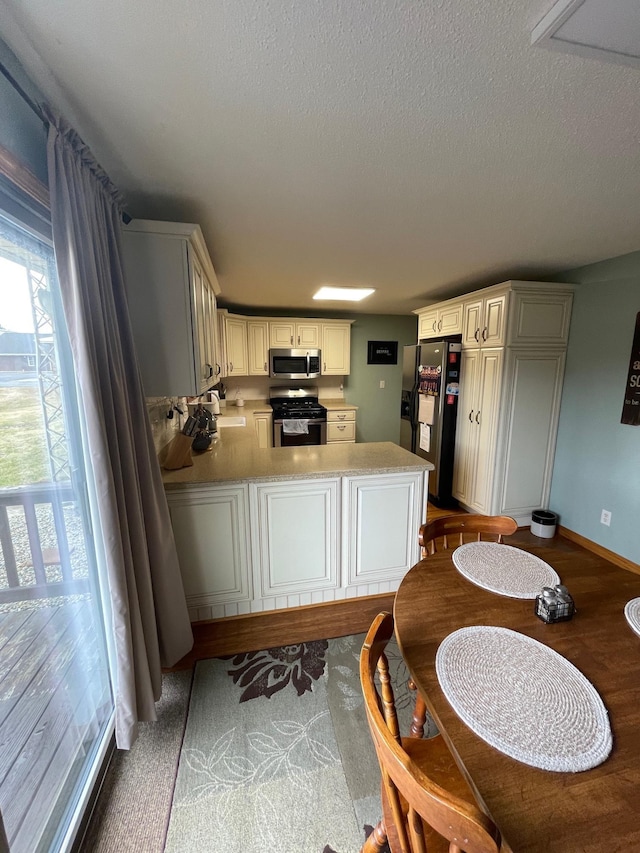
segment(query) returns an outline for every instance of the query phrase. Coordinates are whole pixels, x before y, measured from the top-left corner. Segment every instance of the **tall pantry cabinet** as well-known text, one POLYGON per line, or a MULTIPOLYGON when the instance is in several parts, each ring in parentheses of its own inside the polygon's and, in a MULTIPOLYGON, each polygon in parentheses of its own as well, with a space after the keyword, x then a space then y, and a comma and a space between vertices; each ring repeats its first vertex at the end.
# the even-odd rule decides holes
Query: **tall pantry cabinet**
MULTIPOLYGON (((474 512, 491 515, 503 514, 513 516, 521 525, 528 524, 532 510, 548 506, 565 361, 574 288, 570 285, 519 281, 509 281, 418 312, 420 330, 429 327, 419 319, 422 313, 451 313, 452 305, 460 308, 461 326, 451 331, 462 335, 459 402, 456 436, 453 493, 463 507, 474 512)), ((429 332, 423 338, 440 336, 429 332)))

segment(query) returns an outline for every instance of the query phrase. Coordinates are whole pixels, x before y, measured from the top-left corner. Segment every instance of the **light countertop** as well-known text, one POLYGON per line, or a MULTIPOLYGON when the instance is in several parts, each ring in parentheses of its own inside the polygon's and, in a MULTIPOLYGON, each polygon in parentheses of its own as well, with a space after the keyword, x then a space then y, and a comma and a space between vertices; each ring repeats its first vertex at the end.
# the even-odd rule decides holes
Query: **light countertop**
MULTIPOLYGON (((247 427, 225 427, 218 430, 219 437, 205 453, 193 454, 193 466, 171 471, 162 470, 165 489, 170 490, 197 485, 302 479, 432 470, 432 464, 391 442, 353 443, 259 449, 252 421, 248 419, 247 427)), ((229 407, 226 414, 240 414, 242 410, 229 407)))

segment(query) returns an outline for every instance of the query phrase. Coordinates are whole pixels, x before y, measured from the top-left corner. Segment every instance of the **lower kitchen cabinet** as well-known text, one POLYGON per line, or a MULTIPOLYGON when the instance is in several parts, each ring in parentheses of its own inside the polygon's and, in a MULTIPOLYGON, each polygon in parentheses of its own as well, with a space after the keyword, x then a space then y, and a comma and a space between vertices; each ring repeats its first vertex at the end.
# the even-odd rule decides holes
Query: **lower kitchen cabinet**
POLYGON ((189 486, 166 491, 191 620, 196 621, 394 591, 407 570, 419 559, 417 535, 420 524, 426 519, 427 474, 422 471, 224 485, 189 486))
POLYGON ((188 606, 192 621, 210 617, 208 607, 250 600, 252 596, 251 560, 249 541, 249 498, 247 485, 197 487, 166 493, 188 606))
POLYGON ((338 569, 339 491, 339 478, 302 481, 250 484, 253 539, 254 584, 257 597, 265 598, 320 589, 335 589, 340 584, 338 569))
POLYGON ((382 476, 346 477, 343 482, 343 567, 345 584, 349 587, 400 578, 420 559, 417 532, 426 514, 425 498, 426 486, 422 472, 389 474, 382 476), (407 535, 408 531, 415 531, 415 535, 407 535))
POLYGON ((352 443, 356 441, 356 408, 350 409, 332 409, 327 406, 327 444, 331 444, 341 442, 348 442, 352 443))
POLYGON ((258 445, 262 449, 273 447, 273 418, 271 414, 261 413, 256 413, 254 416, 254 423, 258 445))

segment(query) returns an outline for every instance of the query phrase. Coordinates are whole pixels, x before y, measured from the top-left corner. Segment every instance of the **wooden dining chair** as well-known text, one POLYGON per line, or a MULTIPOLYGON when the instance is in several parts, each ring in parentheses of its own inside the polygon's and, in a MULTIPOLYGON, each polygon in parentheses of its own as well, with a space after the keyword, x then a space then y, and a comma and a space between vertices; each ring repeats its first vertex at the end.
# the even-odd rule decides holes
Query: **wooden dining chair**
POLYGON ((443 549, 464 544, 466 534, 475 534, 475 538, 479 541, 484 537, 493 541, 502 542, 503 536, 512 534, 517 530, 518 524, 513 518, 506 516, 498 516, 468 515, 460 514, 438 518, 421 525, 419 532, 419 542, 423 558, 438 551, 437 543, 439 539, 443 549))
POLYGON ((496 826, 476 805, 472 793, 441 736, 428 739, 401 738, 387 661, 384 650, 393 633, 393 617, 388 613, 381 613, 376 617, 367 634, 360 658, 360 676, 367 718, 383 778, 381 789, 383 818, 362 846, 361 853, 379 853, 387 842, 392 853, 499 853, 500 835, 496 826), (376 670, 380 681, 380 694, 376 684, 376 670))

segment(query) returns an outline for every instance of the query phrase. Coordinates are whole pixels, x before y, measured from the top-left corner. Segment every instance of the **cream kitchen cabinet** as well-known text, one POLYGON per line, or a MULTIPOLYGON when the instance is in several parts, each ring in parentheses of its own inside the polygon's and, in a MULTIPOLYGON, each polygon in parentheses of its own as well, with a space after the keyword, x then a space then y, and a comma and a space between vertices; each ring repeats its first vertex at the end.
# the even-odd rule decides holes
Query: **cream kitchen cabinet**
POLYGON ((453 493, 463 507, 478 513, 511 515, 522 525, 529 524, 532 510, 548 505, 573 293, 572 285, 513 281, 479 291, 464 302, 464 328, 455 452, 453 493))
POLYGON ((462 302, 455 301, 443 303, 432 309, 421 310, 418 314, 418 341, 436 337, 458 334, 462 333, 462 325, 463 307, 462 302))
POLYGON ((462 342, 463 347, 501 346, 505 344, 507 300, 509 294, 505 292, 481 296, 465 301, 463 309, 462 342))
POLYGON ((322 375, 348 375, 350 371, 350 322, 326 322, 322 324, 322 375))
POLYGON ((298 481, 258 483, 249 485, 252 517, 252 549, 254 568, 254 587, 257 595, 264 599, 319 589, 330 590, 340 586, 339 563, 339 516, 340 478, 328 478, 298 481))
POLYGON ((198 395, 217 382, 216 351, 216 295, 221 291, 200 229, 198 225, 146 220, 132 220, 123 230, 122 246, 125 283, 130 318, 145 395, 150 396, 171 396, 198 395))
POLYGON ((272 414, 257 412, 254 415, 254 426, 259 448, 264 449, 269 448, 273 446, 273 418, 272 414))
POLYGON ((402 578, 419 559, 417 535, 407 537, 406 530, 417 531, 426 516, 425 496, 426 492, 425 474, 419 472, 405 472, 361 477, 345 477, 343 481, 342 517, 343 569, 344 582, 347 587, 356 587, 361 584, 402 578))
POLYGON ((490 510, 492 494, 492 477, 494 473, 502 375, 503 349, 463 350, 460 369, 461 385, 456 433, 455 459, 453 493, 456 498, 470 509, 482 514, 493 514, 490 510))
POLYGON ((267 321, 251 320, 247 320, 248 375, 269 376, 269 325, 267 321))
POLYGON ((270 348, 290 348, 315 349, 320 348, 320 327, 318 322, 294 320, 279 320, 270 322, 270 348))
POLYGON ((327 444, 343 442, 356 442, 356 408, 350 409, 343 408, 337 409, 333 409, 327 406, 327 444))
POLYGON ((233 609, 234 614, 238 612, 238 603, 251 601, 252 595, 252 580, 249 519, 249 489, 247 484, 223 486, 213 485, 193 486, 188 489, 167 493, 167 499, 189 611, 193 622, 209 616, 212 607, 236 605, 233 609))
POLYGON ((224 343, 222 355, 222 377, 248 376, 247 321, 243 318, 234 315, 230 315, 225 311, 221 311, 221 336, 224 343))

